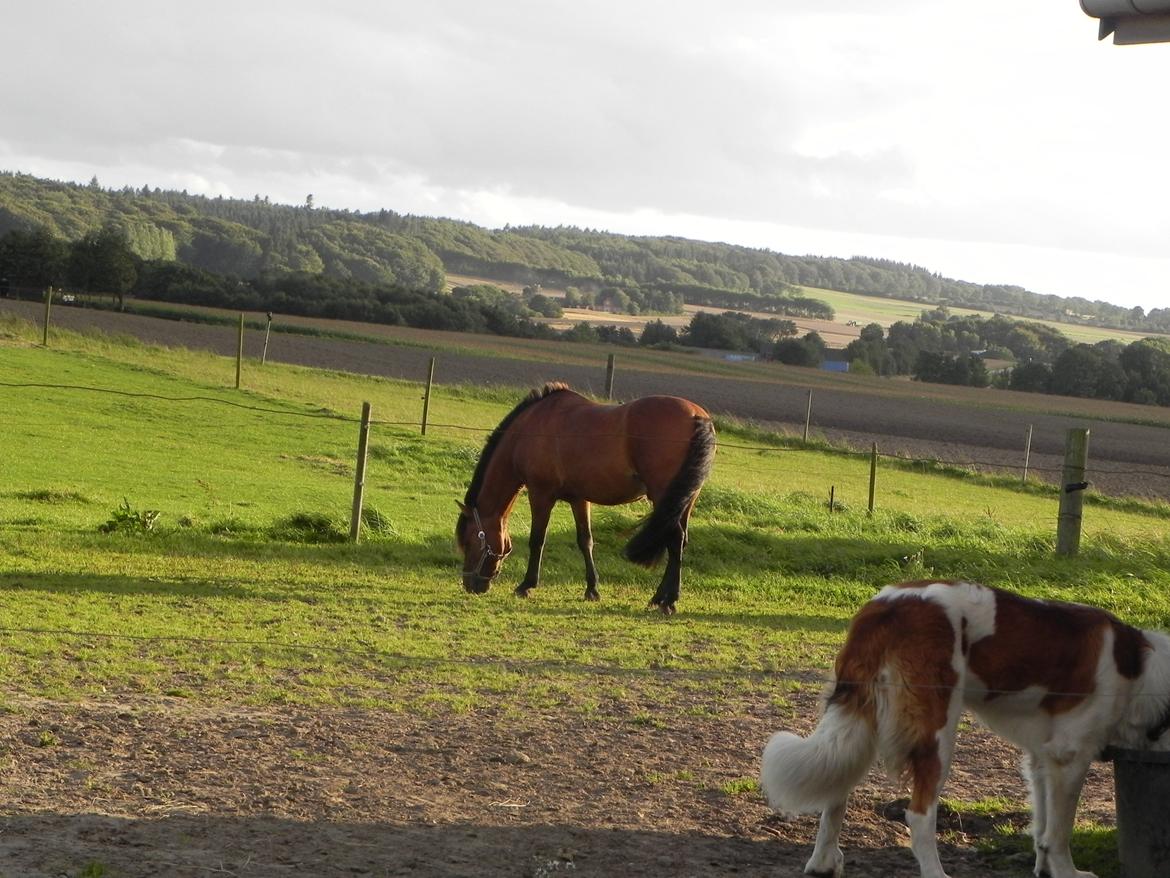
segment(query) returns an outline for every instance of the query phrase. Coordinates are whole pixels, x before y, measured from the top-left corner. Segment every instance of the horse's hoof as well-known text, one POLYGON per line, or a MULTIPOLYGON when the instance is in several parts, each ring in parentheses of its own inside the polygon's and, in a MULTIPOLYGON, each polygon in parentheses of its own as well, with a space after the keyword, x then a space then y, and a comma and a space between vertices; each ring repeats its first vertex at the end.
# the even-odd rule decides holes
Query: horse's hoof
POLYGON ((594 590, 587 590, 584 595, 584 598, 586 601, 597 602, 600 600, 600 595, 598 591, 594 590))
POLYGON ((528 598, 530 589, 529 587, 517 586, 513 592, 516 597, 523 598, 528 598))
POLYGON ((676 612, 674 604, 665 601, 660 599, 653 599, 648 604, 647 609, 656 609, 666 616, 672 615, 676 612))

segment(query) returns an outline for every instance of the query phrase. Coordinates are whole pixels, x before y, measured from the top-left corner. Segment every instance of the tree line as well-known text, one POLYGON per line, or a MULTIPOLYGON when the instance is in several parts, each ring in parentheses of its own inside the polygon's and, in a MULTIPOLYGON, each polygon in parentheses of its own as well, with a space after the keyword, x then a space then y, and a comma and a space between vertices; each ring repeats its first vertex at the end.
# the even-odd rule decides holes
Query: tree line
POLYGON ((909 375, 920 381, 977 386, 992 386, 1014 390, 1170 406, 1170 338, 1145 338, 1126 344, 1116 340, 1075 344, 1057 329, 1041 324, 1013 320, 1003 317, 952 316, 945 307, 924 312, 913 322, 899 321, 885 330, 875 323, 863 328, 859 337, 843 351, 852 371, 880 375, 909 375), (991 370, 987 362, 1004 361, 1003 367, 991 370))
MULTIPOLYGON (((172 303, 242 310, 274 311, 287 314, 519 337, 609 342, 617 344, 680 344, 762 352, 779 336, 796 332, 792 321, 759 319, 740 314, 698 315, 681 335, 661 322, 641 340, 627 328, 583 324, 559 332, 540 320, 564 315, 560 301, 529 285, 519 297, 489 283, 454 287, 448 295, 400 285, 339 278, 308 271, 271 271, 252 278, 218 274, 174 260, 138 258, 124 230, 109 224, 70 243, 45 229, 13 230, 0 237, 0 294, 25 291, 34 295, 51 286, 121 298, 130 294, 172 303)), ((574 303, 580 307, 634 302, 615 287, 574 303)), ((648 303, 681 308, 678 299, 648 303)))
MULTIPOLYGON (((23 174, 0 172, 0 231, 43 229, 71 241, 112 223, 124 231, 136 255, 147 260, 175 260, 215 273, 251 278, 265 273, 302 271, 375 284, 383 283, 440 292, 448 271, 500 281, 575 287, 592 292, 615 287, 635 301, 666 293, 690 304, 831 319, 829 305, 798 288, 809 287, 920 301, 929 306, 972 307, 1016 316, 1157 332, 1170 332, 1170 308, 1125 308, 1098 300, 1037 294, 1010 284, 981 285, 947 278, 920 266, 878 258, 793 256, 771 250, 661 236, 628 236, 582 228, 529 226, 492 230, 450 219, 404 215, 385 209, 366 213, 314 206, 310 195, 302 205, 281 205, 257 194, 251 199, 212 198, 145 185, 106 191, 94 180, 87 186, 45 180, 23 174)), ((642 309, 668 313, 660 304, 642 309)))

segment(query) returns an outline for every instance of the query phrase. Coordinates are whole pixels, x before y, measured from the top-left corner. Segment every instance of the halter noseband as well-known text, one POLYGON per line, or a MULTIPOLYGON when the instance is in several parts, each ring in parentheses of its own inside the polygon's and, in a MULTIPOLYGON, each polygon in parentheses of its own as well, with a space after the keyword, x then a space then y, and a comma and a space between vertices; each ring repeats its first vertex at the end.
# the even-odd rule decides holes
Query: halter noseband
MULTIPOLYGON (((507 553, 497 553, 492 550, 488 542, 477 508, 473 507, 471 511, 477 528, 477 536, 481 544, 481 554, 477 563, 473 569, 463 571, 463 575, 473 575, 483 579, 482 569, 489 558, 494 557, 502 559, 506 557, 507 553)), ((487 579, 494 578, 494 574, 487 579)))

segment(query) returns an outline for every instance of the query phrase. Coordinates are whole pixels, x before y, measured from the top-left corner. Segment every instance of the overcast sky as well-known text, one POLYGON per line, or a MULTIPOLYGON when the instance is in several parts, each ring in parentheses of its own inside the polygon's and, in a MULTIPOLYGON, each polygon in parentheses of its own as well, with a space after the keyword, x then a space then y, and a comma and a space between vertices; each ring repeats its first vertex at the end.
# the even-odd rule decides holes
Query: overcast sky
POLYGON ((8 0, 0 58, 0 169, 119 188, 129 184, 300 204, 312 192, 316 206, 451 216, 490 226, 563 223, 640 234, 670 234, 757 246, 792 254, 879 256, 919 264, 946 276, 1147 307, 1170 307, 1170 118, 1163 93, 1170 78, 1170 44, 1122 47, 1096 40, 1097 26, 1073 0, 667 0, 660 2, 577 0, 479 0, 160 3, 8 0))

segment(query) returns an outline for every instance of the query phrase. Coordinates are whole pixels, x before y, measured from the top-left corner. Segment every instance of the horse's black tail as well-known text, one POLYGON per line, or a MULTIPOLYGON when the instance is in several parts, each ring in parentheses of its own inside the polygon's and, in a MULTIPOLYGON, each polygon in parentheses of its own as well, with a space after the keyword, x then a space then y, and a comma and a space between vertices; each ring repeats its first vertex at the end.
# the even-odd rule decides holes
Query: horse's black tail
POLYGON ((713 424, 709 418, 696 416, 687 456, 662 497, 655 505, 641 528, 625 546, 624 555, 630 562, 651 567, 661 559, 680 520, 694 500, 711 469, 716 449, 716 439, 713 424))

